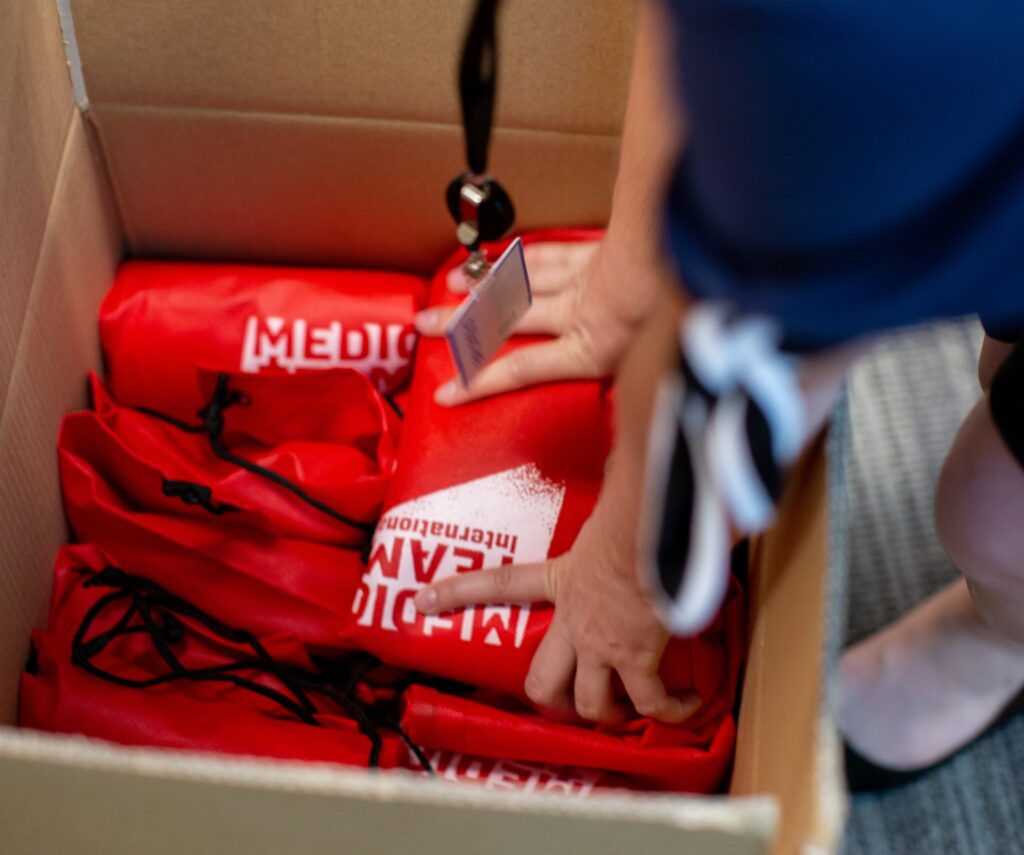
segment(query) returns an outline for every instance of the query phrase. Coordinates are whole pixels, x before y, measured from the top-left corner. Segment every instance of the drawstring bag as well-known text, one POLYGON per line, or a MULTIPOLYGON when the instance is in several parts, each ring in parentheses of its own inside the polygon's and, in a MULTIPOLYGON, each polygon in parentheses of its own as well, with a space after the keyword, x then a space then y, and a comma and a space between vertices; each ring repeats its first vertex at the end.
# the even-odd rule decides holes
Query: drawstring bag
POLYGON ((721 788, 730 764, 735 741, 735 726, 731 714, 722 716, 708 745, 696 744, 685 725, 667 725, 639 718, 622 725, 581 726, 551 720, 527 708, 492 705, 472 698, 446 694, 426 686, 412 686, 404 693, 401 725, 411 741, 423 746, 429 759, 440 749, 513 762, 590 769, 592 774, 614 775, 637 788, 709 794, 721 788))
POLYGON ((103 552, 91 545, 64 547, 58 555, 48 631, 33 632, 33 658, 20 680, 19 725, 36 729, 81 734, 130 745, 144 745, 376 767, 409 765, 407 756, 426 758, 384 715, 358 697, 359 671, 344 672, 344 662, 334 662, 328 672, 318 667, 292 635, 261 636, 224 624, 153 583, 112 566, 103 552))
MULTIPOLYGON (((519 761, 476 756, 441 750, 424 750, 424 754, 437 779, 452 783, 475 785, 494 791, 513 791, 583 798, 595 792, 614 790, 631 790, 637 787, 628 779, 602 770, 583 768, 559 767, 544 763, 526 763, 519 761)), ((409 768, 427 775, 420 760, 410 753, 409 768)))
MULTIPOLYGON (((551 607, 546 604, 488 605, 427 617, 416 612, 412 596, 425 584, 465 571, 541 560, 567 551, 591 511, 600 489, 611 432, 606 390, 600 382, 573 382, 540 386, 452 408, 433 403, 434 389, 455 373, 447 347, 441 338, 420 341, 397 465, 371 547, 368 564, 353 606, 352 642, 386 662, 521 696, 530 660, 550 621, 551 607)), ((458 302, 446 287, 446 273, 466 257, 462 250, 438 271, 431 284, 430 306, 458 302)), ((511 350, 535 339, 517 339, 505 346, 511 350)))
POLYGON ((65 510, 70 526, 80 541, 101 544, 116 565, 130 568, 228 625, 244 627, 260 635, 289 632, 317 652, 330 652, 346 646, 343 637, 352 619, 350 609, 364 567, 359 551, 281 536, 234 523, 230 513, 192 518, 137 509, 122 493, 117 482, 108 480, 90 461, 71 448, 61 444, 58 453, 65 510))
POLYGON ((671 640, 662 659, 660 674, 670 694, 695 694, 702 701, 696 711, 680 724, 668 724, 637 715, 621 724, 570 723, 551 721, 520 701, 488 691, 456 692, 423 685, 412 685, 403 695, 402 729, 432 757, 441 750, 476 757, 564 767, 576 767, 614 777, 600 779, 609 786, 701 793, 715 792, 723 785, 735 745, 734 711, 745 648, 745 610, 743 592, 738 582, 732 577, 722 609, 704 632, 692 638, 671 640))
POLYGON ((112 394, 123 405, 151 408, 185 420, 204 404, 196 382, 196 368, 227 372, 295 374, 303 371, 345 367, 363 372, 380 392, 393 393, 407 381, 416 339, 412 318, 422 302, 425 282, 417 276, 383 272, 133 260, 123 263, 100 310, 100 336, 112 394))
POLYGON ((228 374, 201 377, 210 397, 201 417, 185 423, 155 412, 119 406, 94 374, 90 376, 93 410, 66 415, 61 427, 59 447, 86 461, 136 509, 192 517, 218 517, 286 537, 303 538, 356 547, 363 545, 373 531, 395 463, 397 417, 365 377, 348 369, 292 377, 228 374))

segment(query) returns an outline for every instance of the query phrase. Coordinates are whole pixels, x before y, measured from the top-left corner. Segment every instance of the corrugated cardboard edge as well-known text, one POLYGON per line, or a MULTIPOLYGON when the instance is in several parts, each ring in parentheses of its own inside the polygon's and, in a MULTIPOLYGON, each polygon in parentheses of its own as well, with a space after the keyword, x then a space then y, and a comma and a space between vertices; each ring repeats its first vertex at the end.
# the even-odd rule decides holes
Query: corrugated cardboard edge
POLYGON ((401 771, 372 775, 327 764, 244 759, 167 750, 123 747, 79 736, 56 736, 12 728, 0 728, 0 757, 98 771, 110 771, 148 777, 296 793, 318 794, 376 801, 439 805, 610 820, 648 821, 682 829, 705 829, 761 838, 767 846, 777 822, 777 806, 771 798, 692 797, 669 794, 594 794, 584 799, 514 791, 493 792, 471 785, 459 786, 401 771))
POLYGON ((45 229, 31 282, 0 418, 0 467, 5 479, 0 494, 4 511, 0 519, 0 595, 4 606, 0 626, 0 721, 13 721, 18 673, 24 665, 31 628, 45 623, 55 552, 68 535, 61 506, 54 446, 58 425, 66 410, 86 405, 86 392, 83 371, 100 363, 95 318, 100 300, 108 288, 121 253, 119 228, 95 150, 89 144, 83 119, 69 103, 70 122, 45 229))
POLYGON ((802 855, 816 855, 835 852, 839 848, 849 811, 849 796, 846 789, 841 744, 837 723, 839 700, 838 666, 843 644, 848 596, 848 513, 847 468, 850 444, 850 419, 848 398, 845 391, 833 415, 825 445, 826 459, 826 480, 828 500, 828 556, 829 570, 826 581, 823 643, 824 647, 821 710, 817 741, 819 811, 815 839, 806 843, 802 855))
POLYGON ((832 679, 843 617, 841 600, 843 565, 844 505, 840 478, 846 444, 841 418, 835 431, 814 441, 793 469, 775 527, 752 542, 751 562, 759 571, 750 578, 748 594, 756 615, 750 629, 749 668, 740 711, 738 753, 731 791, 738 795, 777 794, 783 801, 779 832, 773 851, 778 855, 811 852, 831 853, 838 849, 845 818, 845 796, 839 771, 840 759, 834 724, 834 690, 832 679))
POLYGON ((85 82, 80 52, 71 9, 71 0, 57 0, 57 8, 62 32, 73 95, 76 103, 82 112, 87 113, 89 106, 89 99, 85 82))

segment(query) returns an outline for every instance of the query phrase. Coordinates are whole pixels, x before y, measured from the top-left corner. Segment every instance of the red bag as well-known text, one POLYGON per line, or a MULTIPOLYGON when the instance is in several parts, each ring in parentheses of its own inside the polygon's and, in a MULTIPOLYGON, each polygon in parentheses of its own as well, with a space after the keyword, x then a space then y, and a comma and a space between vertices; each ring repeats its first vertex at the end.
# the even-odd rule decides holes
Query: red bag
POLYGON ((198 366, 218 371, 293 373, 309 369, 345 367, 360 370, 384 393, 395 391, 406 381, 416 340, 412 319, 422 300, 424 284, 421 278, 397 273, 242 265, 145 261, 125 261, 100 309, 100 334, 112 393, 124 405, 148 407, 188 420, 203 403, 194 378, 198 366))
MULTIPOLYGON (((329 689, 317 688, 316 669, 295 637, 282 634, 257 638, 216 624, 109 566, 108 556, 92 545, 66 546, 58 553, 48 632, 33 632, 34 661, 20 679, 19 724, 24 727, 67 733, 79 733, 120 743, 366 766, 371 759, 371 741, 329 689)), ((406 765, 406 747, 396 734, 379 734, 377 766, 406 765)))
POLYGON ((68 447, 58 448, 65 512, 78 540, 100 544, 118 566, 128 567, 227 624, 244 627, 262 636, 287 631, 318 652, 342 648, 344 632, 351 621, 350 607, 364 566, 357 551, 303 540, 285 538, 227 521, 231 515, 195 519, 137 510, 90 462, 68 447))
MULTIPOLYGON (((292 377, 228 374, 225 389, 210 395, 240 396, 242 405, 225 407, 222 432, 215 437, 116 403, 95 375, 90 375, 93 411, 70 414, 62 423, 58 447, 89 463, 134 509, 205 519, 212 515, 286 537, 306 538, 350 546, 361 546, 373 530, 395 462, 396 416, 362 374, 344 369, 292 377), (304 496, 297 495, 287 485, 299 486, 304 496), (278 483, 266 476, 268 472, 287 483, 278 483)), ((202 384, 213 390, 219 388, 217 377, 205 376, 202 384)))
POLYGON ((673 725, 638 716, 616 726, 551 722, 522 703, 487 692, 476 692, 465 698, 417 685, 408 688, 403 699, 402 728, 411 740, 425 749, 457 752, 480 757, 593 769, 618 776, 616 785, 704 793, 719 790, 729 767, 735 742, 735 727, 732 715, 745 651, 745 613, 743 592, 736 580, 731 578, 726 600, 712 624, 697 637, 671 640, 662 659, 660 674, 670 694, 697 694, 702 705, 681 724, 673 725))
MULTIPOLYGON (((477 785, 489 790, 554 794, 582 798, 596 791, 623 790, 637 789, 629 779, 596 769, 558 767, 549 765, 475 756, 441 750, 432 750, 424 752, 436 777, 447 782, 477 785)), ((408 768, 426 775, 419 760, 410 755, 408 768)))
POLYGON ((623 776, 640 788, 711 794, 721 788, 730 765, 735 741, 735 727, 731 714, 722 716, 707 747, 695 743, 687 725, 667 725, 640 718, 618 726, 581 726, 553 721, 527 709, 488 705, 475 699, 445 694, 434 689, 416 685, 405 692, 401 726, 411 740, 425 748, 428 758, 434 755, 430 749, 445 749, 479 756, 564 767, 582 767, 623 776))
MULTIPOLYGON (((599 491, 610 438, 610 414, 599 382, 576 382, 542 386, 455 408, 434 405, 433 391, 454 372, 445 341, 426 338, 420 343, 396 470, 374 538, 370 559, 354 608, 353 642, 390 663, 520 695, 531 656, 549 624, 549 605, 511 605, 470 608, 456 614, 425 617, 416 612, 411 598, 423 584, 463 571, 538 560, 567 551, 591 511, 599 491)), ((430 305, 459 302, 446 288, 446 273, 466 256, 461 251, 438 271, 431 286, 430 305)), ((530 340, 519 339, 505 347, 521 347, 530 340)))

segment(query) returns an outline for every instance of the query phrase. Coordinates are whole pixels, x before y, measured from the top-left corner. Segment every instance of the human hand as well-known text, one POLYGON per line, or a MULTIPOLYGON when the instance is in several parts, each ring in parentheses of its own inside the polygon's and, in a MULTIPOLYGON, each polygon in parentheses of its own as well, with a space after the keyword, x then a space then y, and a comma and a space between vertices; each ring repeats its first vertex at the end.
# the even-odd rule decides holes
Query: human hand
POLYGON ((549 601, 555 605, 552 621, 533 658, 523 687, 528 698, 540 707, 563 716, 575 712, 584 719, 610 723, 624 721, 630 710, 616 697, 614 677, 616 673, 638 714, 677 724, 697 709, 697 696, 675 697, 668 694, 657 670, 669 639, 641 590, 634 570, 632 536, 620 537, 626 526, 610 526, 606 518, 613 510, 607 503, 598 505, 569 552, 546 562, 462 573, 430 585, 416 594, 415 603, 422 613, 435 614, 474 604, 549 601))
MULTIPOLYGON (((454 378, 439 386, 434 399, 441 405, 455 405, 536 384, 562 380, 606 377, 613 373, 650 308, 658 280, 657 265, 607 237, 601 241, 537 243, 524 247, 534 302, 515 328, 514 334, 551 334, 554 339, 522 347, 483 367, 467 390, 454 378)), ((437 307, 418 313, 415 326, 422 335, 440 336, 455 307, 437 307)), ((467 293, 472 283, 459 266, 449 273, 448 288, 455 293, 467 293)))

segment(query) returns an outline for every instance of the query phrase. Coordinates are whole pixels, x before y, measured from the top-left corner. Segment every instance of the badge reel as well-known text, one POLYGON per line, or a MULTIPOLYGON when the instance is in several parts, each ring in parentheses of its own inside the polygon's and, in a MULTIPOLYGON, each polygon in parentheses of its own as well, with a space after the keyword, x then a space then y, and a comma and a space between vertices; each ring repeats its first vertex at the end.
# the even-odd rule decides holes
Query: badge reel
POLYGON ((470 253, 462 268, 474 285, 469 296, 458 308, 444 330, 462 383, 465 387, 509 335, 515 323, 530 306, 531 294, 520 240, 514 241, 492 268, 481 243, 500 239, 512 226, 516 217, 512 201, 502 186, 487 173, 487 156, 492 125, 498 66, 496 16, 499 0, 478 0, 466 34, 460 66, 459 85, 468 168, 448 185, 445 196, 448 210, 455 222, 457 239, 470 253))
POLYGON ((515 211, 509 195, 497 181, 489 177, 466 172, 452 181, 446 190, 446 200, 449 211, 457 225, 456 234, 458 241, 469 250, 470 256, 464 264, 464 270, 473 280, 480 280, 487 272, 489 265, 480 243, 498 239, 508 231, 514 223, 515 211))

